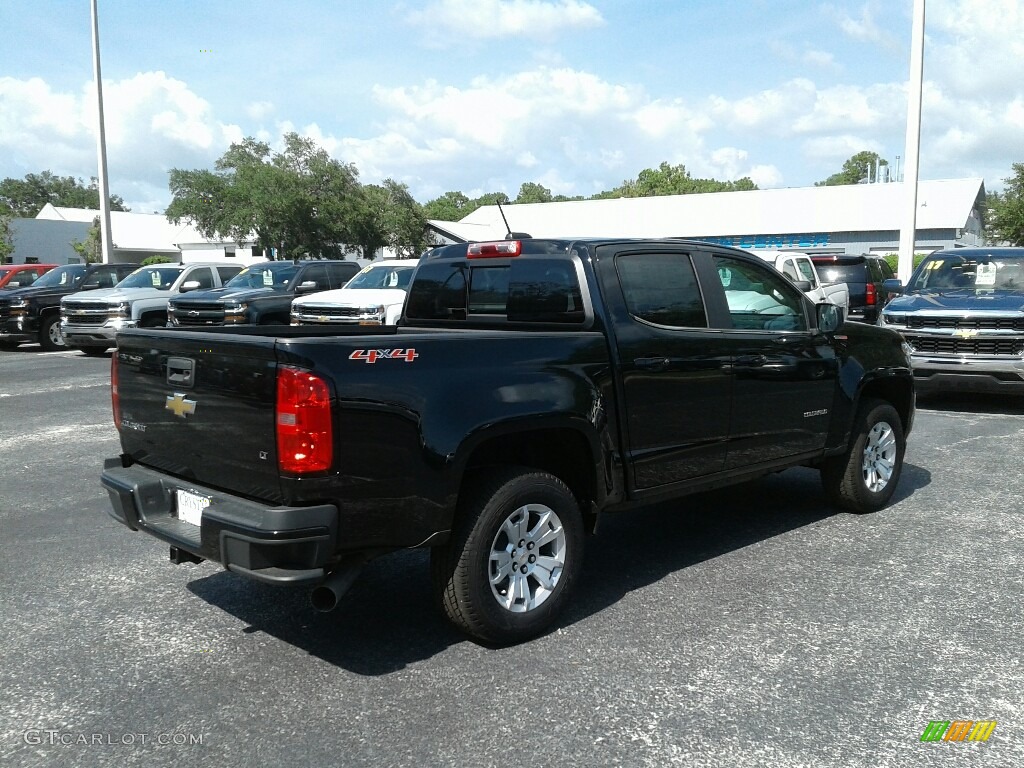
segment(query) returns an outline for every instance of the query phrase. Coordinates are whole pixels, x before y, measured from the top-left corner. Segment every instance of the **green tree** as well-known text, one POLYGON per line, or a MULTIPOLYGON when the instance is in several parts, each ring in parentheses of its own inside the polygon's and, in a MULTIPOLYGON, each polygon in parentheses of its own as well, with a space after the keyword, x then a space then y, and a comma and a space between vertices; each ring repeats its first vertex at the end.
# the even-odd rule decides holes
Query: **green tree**
POLYGON ((354 238, 352 242, 360 248, 364 258, 372 259, 380 248, 391 247, 399 256, 414 257, 420 254, 428 245, 426 225, 427 219, 423 208, 412 198, 407 186, 388 178, 380 185, 366 185, 361 188, 353 219, 352 226, 354 238))
POLYGON ((1013 175, 1004 179, 1006 186, 1002 193, 994 192, 988 195, 985 232, 986 240, 1016 246, 1024 246, 1024 163, 1014 163, 1012 167, 1013 175))
POLYGON ((882 167, 888 166, 888 161, 880 157, 877 153, 865 150, 857 153, 845 161, 840 172, 832 175, 823 181, 816 182, 815 186, 829 186, 858 184, 869 176, 873 176, 877 163, 882 167))
POLYGON ((164 255, 156 254, 146 258, 140 262, 140 266, 148 266, 156 264, 169 263, 174 263, 174 260, 164 255))
POLYGON ((663 161, 656 170, 649 168, 641 171, 635 180, 626 180, 616 189, 594 195, 591 199, 604 199, 616 197, 647 197, 654 196, 754 190, 758 188, 748 176, 735 181, 693 178, 683 164, 673 165, 663 161))
POLYGON ((11 215, 6 211, 0 208, 0 264, 6 264, 14 251, 13 243, 13 234, 11 228, 11 215))
POLYGON ((537 183, 527 182, 522 184, 514 203, 518 204, 527 203, 544 203, 553 201, 551 190, 537 183))
MULTIPOLYGON (((56 176, 48 170, 38 174, 27 174, 24 179, 5 178, 0 184, 0 207, 6 208, 14 217, 33 218, 48 203, 61 207, 83 208, 99 210, 98 181, 94 176, 87 187, 80 178, 56 176)), ((112 211, 129 211, 119 195, 110 195, 109 204, 112 211)))
POLYGON ((449 191, 443 195, 430 201, 423 206, 424 215, 426 219, 453 222, 462 219, 478 207, 478 206, 460 191, 449 191))
POLYGON ((204 236, 227 238, 241 244, 255 236, 257 248, 274 249, 278 258, 317 257, 337 257, 356 242, 353 225, 359 203, 360 188, 355 167, 335 160, 312 140, 290 132, 284 136, 285 148, 281 153, 273 153, 268 144, 250 137, 233 145, 216 162, 214 171, 171 169, 169 185, 173 198, 166 215, 176 224, 189 218, 204 236))
POLYGON ((102 261, 102 242, 100 220, 100 216, 95 216, 87 232, 85 240, 81 241, 75 240, 70 243, 72 247, 83 259, 87 263, 98 263, 102 261))

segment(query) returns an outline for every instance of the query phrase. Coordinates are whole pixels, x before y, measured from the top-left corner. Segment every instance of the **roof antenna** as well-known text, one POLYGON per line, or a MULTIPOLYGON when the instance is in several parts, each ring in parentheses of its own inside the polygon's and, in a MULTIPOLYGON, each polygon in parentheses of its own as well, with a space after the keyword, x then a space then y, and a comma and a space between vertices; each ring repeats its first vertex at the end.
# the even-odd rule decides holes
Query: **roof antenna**
POLYGON ((524 232, 514 232, 511 230, 504 213, 500 201, 495 200, 496 204, 506 227, 507 233, 504 239, 507 240, 523 239, 524 238, 529 239, 533 237, 529 234, 524 232))

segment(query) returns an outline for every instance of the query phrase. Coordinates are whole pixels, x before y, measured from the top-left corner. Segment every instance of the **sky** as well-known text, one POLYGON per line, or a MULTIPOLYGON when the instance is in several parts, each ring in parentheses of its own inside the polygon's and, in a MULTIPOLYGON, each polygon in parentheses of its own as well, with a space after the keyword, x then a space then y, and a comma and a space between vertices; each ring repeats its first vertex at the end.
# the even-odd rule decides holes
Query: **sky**
MULTIPOLYGON (((683 164, 694 177, 730 180, 748 176, 761 188, 804 187, 827 178, 859 150, 875 151, 894 165, 905 153, 912 0, 418 0, 98 0, 110 190, 137 212, 161 212, 169 203, 168 170, 211 168, 231 143, 251 135, 280 150, 284 133, 294 131, 314 139, 336 159, 355 165, 363 184, 391 178, 406 184, 421 204, 454 189, 472 197, 502 191, 514 199, 522 182, 539 182, 555 194, 588 195, 607 190, 660 163, 683 164)), ((987 190, 1001 190, 1015 163, 1024 162, 1024 4, 1017 0, 927 0, 920 179, 983 177, 987 190)), ((0 178, 50 171, 85 179, 97 175, 96 122, 89 0, 0 0, 0 178)))

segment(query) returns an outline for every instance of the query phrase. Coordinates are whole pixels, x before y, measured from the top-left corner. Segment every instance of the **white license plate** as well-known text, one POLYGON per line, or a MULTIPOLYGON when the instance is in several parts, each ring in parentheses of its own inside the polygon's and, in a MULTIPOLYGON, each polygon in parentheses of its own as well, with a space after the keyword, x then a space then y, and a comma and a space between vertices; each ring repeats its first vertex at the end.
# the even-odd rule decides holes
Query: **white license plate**
POLYGON ((190 492, 178 489, 176 492, 176 499, 178 518, 183 521, 198 526, 201 524, 202 512, 210 503, 210 499, 190 492))

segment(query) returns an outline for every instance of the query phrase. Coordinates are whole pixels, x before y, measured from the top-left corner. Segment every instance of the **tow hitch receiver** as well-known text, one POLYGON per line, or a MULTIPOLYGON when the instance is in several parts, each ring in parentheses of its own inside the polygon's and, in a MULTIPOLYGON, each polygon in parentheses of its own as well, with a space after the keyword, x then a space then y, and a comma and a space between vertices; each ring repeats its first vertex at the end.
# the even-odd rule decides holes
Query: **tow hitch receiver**
POLYGON ((195 555, 183 549, 172 546, 170 548, 170 559, 174 564, 179 565, 185 563, 193 563, 198 564, 203 562, 204 558, 195 555))

